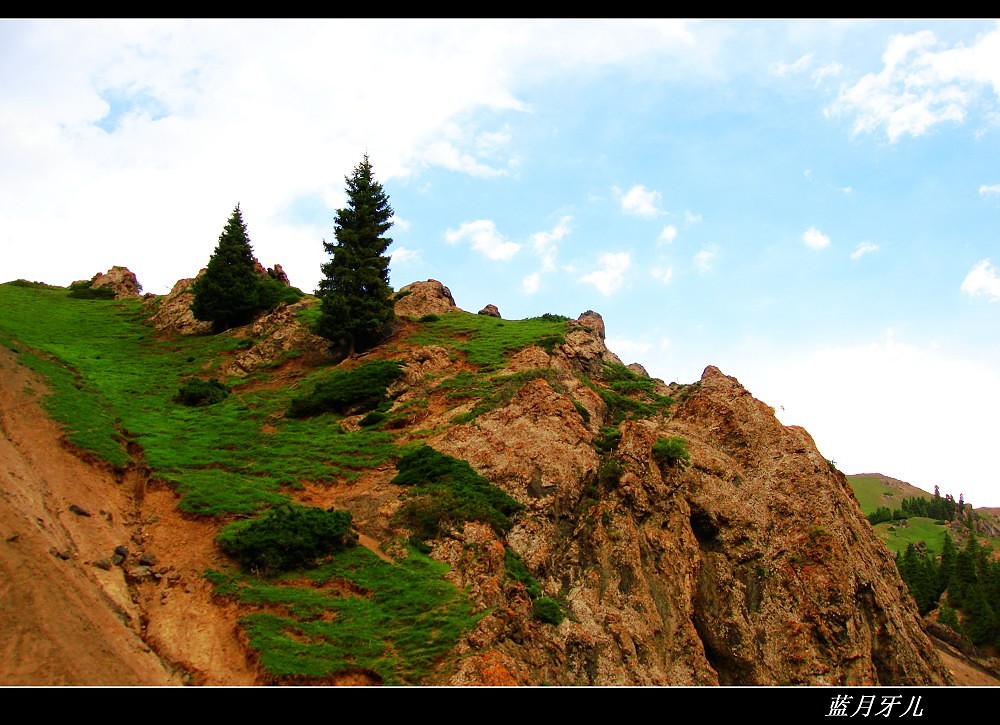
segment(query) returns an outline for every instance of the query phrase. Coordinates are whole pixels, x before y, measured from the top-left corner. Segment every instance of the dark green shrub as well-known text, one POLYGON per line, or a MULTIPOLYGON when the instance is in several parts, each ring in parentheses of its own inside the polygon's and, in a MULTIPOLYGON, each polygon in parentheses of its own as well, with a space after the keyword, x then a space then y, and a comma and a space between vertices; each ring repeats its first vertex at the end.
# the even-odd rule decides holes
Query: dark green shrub
POLYGON ((317 384, 312 393, 293 399, 286 413, 289 417, 296 418, 308 417, 327 412, 342 414, 366 412, 377 408, 388 400, 387 388, 391 383, 402 375, 402 363, 394 360, 384 360, 366 364, 350 370, 336 372, 325 380, 317 384))
POLYGON ((532 599, 540 597, 541 593, 541 587, 529 571, 520 556, 514 551, 508 547, 505 547, 505 566, 508 578, 524 585, 527 592, 532 599))
POLYGON ((72 287, 67 296, 76 299, 103 299, 107 300, 115 298, 115 291, 110 287, 86 287, 80 286, 76 287, 72 287))
POLYGON ((397 522, 411 529, 414 539, 421 540, 435 538, 465 521, 479 521, 490 524, 498 533, 505 533, 512 525, 510 517, 524 507, 481 476, 464 460, 445 455, 425 444, 403 455, 397 463, 398 473, 391 482, 401 485, 414 486, 413 490, 397 514, 397 522))
POLYGON ((230 524, 216 538, 224 552, 238 560, 245 571, 267 576, 305 566, 343 549, 356 544, 357 534, 351 530, 351 512, 285 504, 272 509, 259 518, 230 524))
POLYGON ((670 465, 678 465, 683 469, 687 468, 691 463, 691 458, 687 448, 687 440, 681 437, 672 437, 668 438, 660 437, 654 444, 652 448, 653 455, 661 462, 670 465))
POLYGON ((624 468, 618 460, 613 458, 608 458, 602 460, 599 466, 598 473, 598 480, 600 484, 613 487, 617 485, 620 481, 621 477, 624 472, 624 468))
POLYGON ((428 322, 435 322, 440 320, 440 316, 434 313, 430 313, 423 316, 419 318, 419 322, 427 323, 428 322))
POLYGON ((359 425, 363 427, 368 427, 380 424, 386 420, 389 415, 385 412, 377 410, 371 412, 366 415, 359 421, 359 425))
POLYGON ((552 354, 556 346, 565 343, 565 338, 563 335, 554 334, 542 336, 538 341, 537 344, 544 349, 547 354, 552 354))
POLYGON ((602 426, 599 430, 599 434, 594 441, 594 447, 600 453, 610 453, 616 448, 622 436, 622 432, 616 426, 602 426))
POLYGON ((190 407, 198 407, 210 405, 220 402, 226 398, 230 392, 229 388, 214 377, 207 381, 199 379, 190 380, 181 387, 174 399, 177 402, 190 407))
POLYGON ((558 626, 565 617, 563 610, 559 602, 552 598, 548 597, 541 597, 533 601, 532 610, 534 616, 543 622, 558 626))
POLYGON ((259 297, 259 307, 266 311, 272 310, 282 303, 293 304, 305 297, 305 293, 298 288, 288 285, 277 279, 269 278, 261 282, 259 297))
POLYGON ((582 404, 579 401, 573 400, 573 404, 579 414, 585 423, 589 423, 591 419, 591 415, 588 409, 582 404))

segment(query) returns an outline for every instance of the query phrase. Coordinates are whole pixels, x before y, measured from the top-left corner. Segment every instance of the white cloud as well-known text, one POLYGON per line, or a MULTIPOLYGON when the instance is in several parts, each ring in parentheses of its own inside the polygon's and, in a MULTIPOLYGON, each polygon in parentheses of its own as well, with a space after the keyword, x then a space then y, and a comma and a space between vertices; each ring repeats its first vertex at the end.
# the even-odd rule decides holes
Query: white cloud
POLYGON ((874 252, 880 248, 876 244, 869 242, 861 242, 850 255, 851 260, 856 260, 867 254, 874 252))
POLYGON ((414 250, 401 246, 393 248, 390 252, 392 262, 406 262, 415 260, 421 257, 421 250, 414 250))
POLYGON ((594 285, 601 294, 608 296, 621 287, 625 280, 625 274, 631 266, 631 259, 629 253, 604 253, 599 258, 600 268, 582 277, 581 280, 594 285))
POLYGON ((608 349, 614 353, 620 358, 626 361, 635 361, 643 359, 646 355, 653 347, 651 343, 622 338, 610 337, 605 341, 608 349))
POLYGON ((495 223, 491 220, 482 219, 470 222, 463 222, 457 230, 447 230, 445 234, 446 241, 453 244, 466 239, 472 240, 472 248, 490 259, 497 260, 506 260, 512 258, 519 250, 521 245, 506 239, 496 228, 495 223))
POLYGON ((849 194, 853 193, 853 188, 850 186, 845 186, 843 187, 839 187, 839 189, 838 190, 845 194, 849 194))
POLYGON ((979 190, 980 195, 984 197, 988 197, 994 195, 1000 195, 1000 184, 993 184, 989 185, 980 185, 979 190))
POLYGON ((669 244, 673 242, 677 235, 677 229, 672 225, 668 225, 664 227, 659 236, 659 240, 669 244))
POLYGON ((775 76, 783 77, 791 73, 795 73, 803 71, 811 64, 812 58, 812 53, 800 57, 792 63, 786 63, 782 61, 772 64, 771 71, 775 76))
POLYGON ((693 260, 696 267, 699 272, 704 273, 708 272, 712 269, 714 260, 718 254, 716 248, 710 247, 701 250, 694 255, 693 260))
POLYGON ((833 62, 817 68, 810 76, 814 80, 816 85, 818 85, 829 76, 838 76, 842 70, 841 64, 833 62))
POLYGON ((522 279, 522 291, 529 295, 537 292, 540 287, 540 276, 538 272, 531 274, 522 279))
POLYGON ((651 276, 664 284, 668 284, 671 280, 674 272, 672 267, 663 268, 653 267, 651 270, 651 276))
POLYGON ((695 214, 689 211, 685 211, 685 224, 689 226, 702 222, 702 216, 699 214, 695 214))
POLYGON ((932 31, 924 30, 913 34, 892 36, 882 57, 883 69, 877 73, 868 73, 854 84, 844 89, 826 111, 827 115, 851 114, 855 116, 853 133, 864 133, 882 130, 890 142, 894 143, 905 134, 916 138, 942 122, 964 122, 970 109, 983 92, 993 91, 994 97, 987 105, 992 106, 1000 89, 1000 27, 979 36, 974 44, 945 48, 932 31))
POLYGON ((542 260, 544 270, 548 271, 555 268, 556 247, 555 243, 570 233, 571 229, 572 216, 562 216, 551 231, 537 232, 531 235, 531 242, 534 250, 542 260))
POLYGON ((977 263, 967 275, 961 285, 961 291, 973 297, 985 296, 992 302, 1000 301, 1000 280, 996 268, 992 265, 991 260, 987 258, 977 263))
POLYGON ((828 246, 831 242, 830 238, 814 227, 810 227, 802 236, 803 241, 810 249, 819 250, 828 246))
POLYGON ((660 214, 657 204, 661 197, 660 191, 647 190, 643 185, 635 185, 627 192, 621 196, 621 202, 622 210, 627 213, 647 217, 654 217, 660 214))
POLYGON ((805 177, 807 180, 812 181, 813 179, 813 173, 811 169, 805 169, 803 173, 805 177))
POLYGON ((425 163, 441 166, 454 171, 468 174, 475 177, 488 178, 505 175, 507 171, 492 167, 480 162, 474 155, 462 152, 452 144, 446 141, 436 141, 427 146, 418 156, 425 163))

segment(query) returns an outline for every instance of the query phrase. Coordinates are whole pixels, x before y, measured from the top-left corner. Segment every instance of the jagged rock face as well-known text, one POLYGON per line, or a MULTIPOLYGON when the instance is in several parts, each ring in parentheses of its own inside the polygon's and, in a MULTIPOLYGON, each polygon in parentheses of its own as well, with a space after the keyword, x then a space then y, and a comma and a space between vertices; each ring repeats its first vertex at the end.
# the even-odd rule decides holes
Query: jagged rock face
MULTIPOLYGON (((433 544, 434 556, 451 564, 456 584, 468 587, 479 606, 492 609, 440 670, 440 683, 456 685, 940 685, 952 682, 925 634, 889 551, 869 527, 845 477, 823 458, 804 429, 785 426, 734 379, 709 366, 697 384, 673 387, 677 401, 666 418, 624 421, 614 457, 623 469, 618 476, 606 476, 593 440, 606 420, 604 402, 575 374, 597 375, 602 361, 618 361, 601 340, 602 327, 592 323, 572 330, 550 356, 537 348, 519 352, 524 370, 546 361, 556 377, 528 381, 507 404, 476 417, 474 423, 449 427, 430 442, 443 453, 462 458, 526 507, 503 540, 486 527, 470 525, 433 544), (530 616, 530 601, 521 587, 503 578, 503 543, 518 553, 548 596, 558 596, 568 607, 568 617, 555 627, 530 616), (684 436, 694 463, 688 468, 658 461, 651 452, 658 437, 684 436)), ((441 356, 427 350, 422 358, 442 365, 441 356)))
POLYGON ((268 268, 266 271, 268 277, 278 281, 287 286, 290 286, 290 280, 280 264, 275 264, 274 268, 268 268))
POLYGON ((178 280, 167 295, 149 300, 146 304, 150 309, 154 310, 150 316, 150 322, 157 330, 179 334, 206 334, 212 330, 212 322, 197 320, 191 311, 194 295, 191 289, 196 277, 178 280))
POLYGON ((253 343, 246 348, 238 350, 232 362, 225 370, 226 375, 242 377, 262 367, 276 364, 290 356, 301 357, 311 364, 331 361, 329 341, 313 333, 297 317, 298 311, 316 301, 307 299, 291 305, 281 303, 274 310, 255 321, 246 331, 248 339, 253 343))
POLYGON ((439 281, 431 280, 414 282, 403 287, 397 292, 394 308, 396 315, 418 318, 428 314, 440 314, 458 310, 450 290, 439 281))
POLYGON ((91 279, 91 288, 109 287, 115 291, 115 299, 120 299, 140 296, 141 286, 138 282, 135 274, 123 266, 113 266, 105 273, 98 273, 91 279))

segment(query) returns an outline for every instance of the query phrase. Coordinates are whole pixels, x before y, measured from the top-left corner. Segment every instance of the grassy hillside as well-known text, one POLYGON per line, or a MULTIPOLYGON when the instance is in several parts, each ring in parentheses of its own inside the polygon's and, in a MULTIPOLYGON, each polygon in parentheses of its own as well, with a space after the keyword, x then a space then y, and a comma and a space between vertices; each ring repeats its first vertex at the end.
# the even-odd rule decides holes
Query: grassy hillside
MULTIPOLYGON (((235 352, 253 344, 245 327, 216 335, 172 336, 159 334, 148 325, 144 301, 69 298, 67 288, 19 281, 0 285, 0 342, 18 355, 19 360, 42 375, 51 391, 43 404, 64 427, 68 441, 88 455, 121 469, 137 464, 148 468, 151 476, 175 487, 182 511, 216 521, 220 533, 279 504, 291 503, 303 485, 339 485, 382 470, 420 442, 421 432, 395 425, 375 395, 373 414, 363 425, 342 426, 345 416, 331 405, 330 393, 373 384, 339 365, 302 368, 275 385, 268 370, 229 381, 220 372, 235 352), (183 405, 180 391, 219 377, 222 398, 210 405, 183 405), (317 402, 321 409, 299 417, 287 414, 293 401, 317 402)), ((251 613, 240 622, 265 671, 276 681, 314 681, 344 670, 364 669, 386 684, 421 684, 434 665, 485 612, 472 610, 465 592, 446 580, 447 568, 422 554, 418 542, 401 542, 403 557, 390 564, 360 547, 329 555, 320 566, 264 578, 242 570, 235 560, 230 568, 205 572, 219 594, 243 603, 251 613), (346 580, 365 596, 343 597, 334 583, 346 580)), ((478 399, 485 405, 505 394, 504 384, 495 375, 510 353, 532 344, 551 345, 562 338, 566 317, 548 316, 517 322, 457 311, 418 322, 418 341, 449 346, 452 357, 468 361, 466 373, 439 381, 458 402, 478 399)), ((400 351, 390 346, 380 353, 390 357, 400 351)))
MULTIPOLYGON (((904 552, 908 544, 916 545, 922 542, 926 545, 929 553, 935 554, 940 552, 945 532, 949 531, 953 539, 961 545, 965 535, 963 528, 925 517, 914 517, 900 521, 878 523, 873 528, 893 552, 904 552)), ((847 477, 863 511, 867 516, 881 506, 892 510, 899 509, 902 499, 917 497, 931 499, 933 494, 905 482, 880 474, 851 474, 847 477)), ((993 518, 988 509, 976 512, 981 516, 993 518)), ((991 539, 995 545, 1000 545, 1000 541, 991 539)))

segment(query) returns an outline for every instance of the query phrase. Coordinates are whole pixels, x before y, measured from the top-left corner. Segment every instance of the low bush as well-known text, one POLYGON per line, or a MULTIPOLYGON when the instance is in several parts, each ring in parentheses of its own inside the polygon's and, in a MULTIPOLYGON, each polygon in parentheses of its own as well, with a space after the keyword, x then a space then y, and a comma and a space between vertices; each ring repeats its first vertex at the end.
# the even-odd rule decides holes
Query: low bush
POLYGON ((110 287, 88 287, 78 286, 71 288, 67 296, 76 299, 102 299, 109 300, 115 298, 115 291, 110 287))
POLYGON ((266 311, 272 310, 282 303, 292 304, 302 299, 306 295, 301 289, 286 284, 276 279, 270 278, 261 282, 259 297, 259 307, 266 311))
POLYGON ((550 597, 541 597, 533 601, 532 608, 533 615, 538 619, 546 623, 558 626, 565 617, 565 614, 559 602, 550 597))
POLYGON ((466 461, 443 454, 428 445, 421 446, 403 455, 397 463, 398 474, 391 480, 395 484, 413 486, 413 490, 397 513, 396 521, 413 531, 413 541, 422 541, 437 537, 465 521, 479 521, 490 524, 497 533, 505 533, 512 525, 511 516, 522 509, 522 505, 477 473, 466 461))
POLYGON ((388 400, 387 389, 390 384, 402 375, 402 363, 394 360, 384 360, 366 364, 350 370, 338 371, 316 385, 311 393, 293 399, 285 415, 294 418, 305 418, 328 412, 343 414, 366 412, 377 409, 388 400))
POLYGON ((226 398, 230 392, 229 388, 214 377, 207 381, 199 379, 190 380, 181 387, 174 399, 177 402, 190 407, 198 407, 210 405, 220 402, 226 398))
POLYGON ((505 566, 508 578, 525 586, 528 595, 533 599, 537 598, 541 596, 541 589, 538 583, 527 568, 520 556, 510 548, 505 548, 505 566))
POLYGON ((617 486, 621 479, 621 477, 624 472, 624 468, 618 460, 613 458, 607 458, 601 461, 598 470, 598 480, 600 484, 611 487, 617 486))
POLYGON ((356 544, 357 538, 351 527, 352 517, 350 512, 286 504, 272 509, 259 518, 232 523, 217 536, 217 541, 224 552, 238 560, 245 571, 266 576, 303 567, 323 559, 330 554, 356 544))
POLYGON ((671 437, 667 438, 661 437, 653 444, 652 453, 657 460, 668 465, 678 465, 683 469, 687 468, 691 463, 691 458, 687 448, 687 440, 681 437, 671 437))

